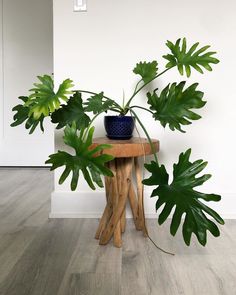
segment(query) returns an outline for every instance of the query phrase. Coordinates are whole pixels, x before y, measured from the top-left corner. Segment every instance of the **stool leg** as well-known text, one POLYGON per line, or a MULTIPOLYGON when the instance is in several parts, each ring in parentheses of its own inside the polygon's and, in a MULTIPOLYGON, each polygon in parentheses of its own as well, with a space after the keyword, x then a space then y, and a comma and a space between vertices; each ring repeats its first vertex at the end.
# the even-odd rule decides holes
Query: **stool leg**
POLYGON ((121 216, 121 232, 124 233, 125 232, 126 224, 126 204, 125 207, 121 216))
POLYGON ((131 158, 127 158, 129 159, 125 159, 124 164, 122 171, 122 177, 123 175, 122 182, 122 188, 120 193, 119 191, 119 198, 117 206, 113 209, 113 213, 106 227, 102 233, 100 239, 100 244, 103 245, 107 244, 111 238, 117 224, 121 217, 123 211, 125 207, 126 201, 128 196, 129 188, 131 180, 132 160, 131 158))
POLYGON ((138 230, 142 230, 142 228, 140 228, 140 225, 138 213, 138 204, 136 194, 135 192, 133 183, 131 182, 129 191, 129 195, 128 196, 131 209, 135 226, 136 229, 138 230))
MULTIPOLYGON (((119 173, 114 160, 113 160, 110 165, 110 169, 111 169, 114 175, 111 180, 112 186, 112 200, 113 214, 114 214, 116 206, 117 206, 119 197, 118 182, 118 175, 119 173)), ((115 227, 114 234, 114 238, 113 242, 114 246, 118 247, 118 248, 122 246, 121 231, 121 223, 119 219, 115 227)))
POLYGON ((147 230, 145 224, 145 216, 143 204, 143 190, 142 177, 142 173, 139 164, 137 156, 134 160, 135 171, 137 183, 137 187, 138 203, 138 207, 139 225, 142 230, 143 230, 143 234, 146 236, 148 235, 147 230))
POLYGON ((104 211, 100 221, 99 224, 97 231, 94 238, 99 239, 101 233, 104 229, 106 225, 112 214, 112 210, 113 206, 111 198, 112 198, 112 192, 111 181, 110 177, 105 177, 105 183, 106 197, 107 203, 104 211))
MULTIPOLYGON (((122 158, 118 158, 116 159, 117 175, 118 191, 119 192, 121 192, 122 188, 122 169, 125 160, 122 158)), ((123 233, 125 232, 126 222, 126 204, 122 213, 120 222, 121 224, 121 232, 123 233)))

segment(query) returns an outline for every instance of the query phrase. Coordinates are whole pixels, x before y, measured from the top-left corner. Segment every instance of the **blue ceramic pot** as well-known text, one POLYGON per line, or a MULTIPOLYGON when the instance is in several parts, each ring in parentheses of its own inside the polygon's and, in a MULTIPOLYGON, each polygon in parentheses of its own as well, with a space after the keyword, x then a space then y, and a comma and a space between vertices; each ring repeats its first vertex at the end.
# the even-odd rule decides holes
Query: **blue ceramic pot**
POLYGON ((134 128, 134 118, 130 116, 105 116, 104 119, 104 123, 105 129, 107 133, 107 137, 110 139, 129 139, 133 136, 132 135, 134 128))

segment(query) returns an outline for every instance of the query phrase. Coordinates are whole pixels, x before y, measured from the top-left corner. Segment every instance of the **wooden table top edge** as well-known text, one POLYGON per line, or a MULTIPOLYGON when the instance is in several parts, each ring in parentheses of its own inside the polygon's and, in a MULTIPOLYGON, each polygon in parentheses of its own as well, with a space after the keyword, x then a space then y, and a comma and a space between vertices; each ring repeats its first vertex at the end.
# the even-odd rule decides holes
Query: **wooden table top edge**
MULTIPOLYGON (((147 138, 144 138, 134 137, 128 140, 113 140, 109 139, 106 137, 98 137, 93 139, 93 144, 92 142, 91 149, 92 149, 101 144, 110 144, 112 148, 104 149, 101 154, 107 154, 112 155, 117 158, 121 158, 136 157, 147 155, 152 155, 153 153, 151 146, 147 138)), ((159 140, 155 139, 151 139, 152 141, 155 152, 158 152, 160 149, 160 144, 159 140)))

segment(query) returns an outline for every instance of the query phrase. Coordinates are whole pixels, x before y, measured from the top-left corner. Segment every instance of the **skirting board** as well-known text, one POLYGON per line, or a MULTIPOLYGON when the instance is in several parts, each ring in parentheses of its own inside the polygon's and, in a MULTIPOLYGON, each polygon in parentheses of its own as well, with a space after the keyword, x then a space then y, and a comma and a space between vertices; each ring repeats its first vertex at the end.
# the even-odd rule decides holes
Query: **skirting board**
MULTIPOLYGON (((103 212, 106 203, 105 199, 105 195, 103 191, 86 191, 82 192, 54 191, 51 196, 51 211, 48 218, 100 218, 103 212)), ((209 205, 221 215, 225 219, 236 219, 236 194, 230 193, 221 194, 222 198, 221 202, 210 202, 209 205)), ((157 218, 157 214, 155 211, 155 206, 156 198, 150 198, 151 192, 145 191, 144 202, 145 212, 146 218, 157 218)), ((127 218, 132 218, 132 214, 130 209, 128 206, 127 211, 127 218)))

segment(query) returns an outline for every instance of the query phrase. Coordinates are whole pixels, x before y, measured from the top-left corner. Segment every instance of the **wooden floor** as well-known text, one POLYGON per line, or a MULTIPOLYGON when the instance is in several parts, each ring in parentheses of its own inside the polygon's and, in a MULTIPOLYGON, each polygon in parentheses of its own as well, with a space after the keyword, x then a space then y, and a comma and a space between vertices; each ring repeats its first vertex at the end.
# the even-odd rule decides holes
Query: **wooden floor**
POLYGON ((50 193, 53 188, 53 181, 52 174, 46 169, 11 169, 1 168, 0 173, 0 295, 73 295, 77 294, 84 295, 149 295, 172 295, 183 294, 210 295, 225 294, 232 295, 236 294, 236 221, 226 221, 226 225, 222 229, 222 236, 216 239, 209 237, 208 247, 204 248, 194 242, 190 248, 185 246, 180 235, 175 238, 170 237, 167 224, 159 228, 155 220, 148 220, 148 226, 151 237, 161 246, 168 250, 173 251, 176 255, 170 256, 158 251, 140 232, 136 232, 131 220, 128 221, 128 226, 123 238, 123 249, 114 248, 111 243, 106 246, 99 246, 97 242, 93 237, 98 223, 98 219, 48 219, 50 204, 50 193))

